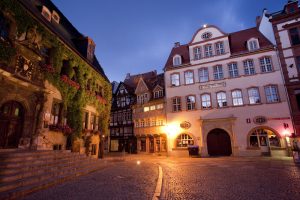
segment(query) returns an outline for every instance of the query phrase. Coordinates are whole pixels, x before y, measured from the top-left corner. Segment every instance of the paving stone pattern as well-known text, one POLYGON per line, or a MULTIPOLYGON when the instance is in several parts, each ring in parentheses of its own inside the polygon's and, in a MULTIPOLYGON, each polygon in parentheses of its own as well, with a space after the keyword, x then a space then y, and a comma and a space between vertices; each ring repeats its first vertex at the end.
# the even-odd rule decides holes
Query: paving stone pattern
POLYGON ((148 199, 152 199, 155 190, 158 173, 158 168, 155 164, 142 161, 140 165, 136 165, 136 161, 111 161, 110 166, 108 166, 104 169, 73 180, 38 192, 25 197, 24 200, 80 200, 98 199, 101 200, 119 200, 148 199))
POLYGON ((291 159, 278 160, 271 158, 254 158, 250 159, 244 158, 232 158, 218 158, 196 159, 185 159, 174 161, 164 161, 160 163, 163 168, 164 177, 163 182, 163 191, 160 199, 170 199, 175 200, 179 199, 198 200, 223 200, 227 199, 238 200, 258 200, 262 199, 266 200, 287 199, 300 199, 300 168, 295 166, 291 159))

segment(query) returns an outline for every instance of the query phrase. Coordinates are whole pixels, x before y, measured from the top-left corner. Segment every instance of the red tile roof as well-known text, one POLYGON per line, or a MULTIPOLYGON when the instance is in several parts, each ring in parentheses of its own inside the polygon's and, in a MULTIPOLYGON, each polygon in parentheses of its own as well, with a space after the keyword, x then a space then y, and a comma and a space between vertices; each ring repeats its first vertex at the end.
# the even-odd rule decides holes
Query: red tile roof
POLYGON ((186 45, 182 45, 178 47, 173 47, 171 52, 169 56, 165 65, 165 67, 172 66, 173 66, 173 56, 177 54, 180 55, 181 55, 182 60, 182 64, 186 64, 190 63, 189 49, 188 44, 184 44, 186 45))

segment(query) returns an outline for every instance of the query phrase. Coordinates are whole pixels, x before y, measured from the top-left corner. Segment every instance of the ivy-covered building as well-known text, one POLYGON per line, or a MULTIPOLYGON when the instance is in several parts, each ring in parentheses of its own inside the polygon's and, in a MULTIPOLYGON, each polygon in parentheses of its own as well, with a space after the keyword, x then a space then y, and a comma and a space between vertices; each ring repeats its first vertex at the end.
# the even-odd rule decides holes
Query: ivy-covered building
POLYGON ((111 85, 95 55, 95 44, 91 38, 85 36, 76 29, 50 0, 0 0, 0 130, 0 148, 18 148, 43 150, 71 148, 75 151, 85 152, 89 155, 97 156, 99 148, 100 138, 104 139, 108 132, 108 125, 111 103, 111 85))

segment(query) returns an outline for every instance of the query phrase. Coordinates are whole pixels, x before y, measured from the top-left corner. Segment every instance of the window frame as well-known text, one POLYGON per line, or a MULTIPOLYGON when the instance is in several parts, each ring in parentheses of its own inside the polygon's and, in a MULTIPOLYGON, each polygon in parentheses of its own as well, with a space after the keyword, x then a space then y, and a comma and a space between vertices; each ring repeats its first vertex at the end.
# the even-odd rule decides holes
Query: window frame
POLYGON ((182 65, 182 57, 179 55, 177 54, 173 56, 173 66, 176 67, 182 65), (176 63, 176 62, 178 58, 178 63, 176 63))
POLYGON ((208 67, 203 67, 198 69, 198 73, 199 83, 204 83, 209 81, 209 72, 208 67), (202 81, 201 82, 201 78, 206 77, 206 76, 201 76, 205 73, 200 73, 202 70, 207 72, 207 79, 208 80, 202 81))
POLYGON ((181 102, 182 104, 181 97, 177 96, 172 98, 171 97, 172 105, 172 112, 178 112, 182 111, 182 107, 181 102), (173 101, 175 100, 176 102, 173 101), (174 109, 175 108, 177 109, 174 109))
POLYGON ((186 98, 186 110, 189 111, 196 110, 196 96, 194 95, 187 95, 186 98), (194 98, 194 102, 190 102, 187 100, 191 97, 193 97, 194 98), (190 106, 190 110, 189 108, 190 106))
POLYGON ((279 103, 280 101, 280 96, 279 92, 278 85, 273 84, 269 84, 269 85, 264 86, 264 90, 266 99, 266 103, 270 104, 273 103, 279 103), (267 93, 266 89, 271 87, 275 87, 276 89, 277 101, 272 101, 274 100, 270 101, 268 100, 268 96, 269 96, 271 95, 267 95, 267 93))
POLYGON ((254 105, 261 104, 261 97, 260 92, 258 87, 251 87, 247 88, 247 91, 249 103, 250 105, 254 105), (250 90, 253 90, 254 88, 257 92, 258 96, 253 96, 249 94, 250 90), (253 98, 258 98, 259 102, 254 101, 256 102, 255 103, 251 103, 251 99, 253 98))
POLYGON ((194 60, 198 60, 202 59, 202 47, 201 46, 197 46, 193 48, 193 54, 194 60))
POLYGON ((227 95, 225 91, 219 91, 217 92, 216 93, 217 107, 220 108, 228 107, 227 95), (218 94, 222 94, 221 93, 225 94, 225 99, 222 99, 224 98, 220 99, 218 98, 218 94), (221 101, 222 105, 223 106, 220 106, 219 101, 221 101), (226 104, 227 105, 223 105, 224 101, 225 100, 226 104))
POLYGON ((240 106, 244 106, 243 93, 241 89, 233 89, 235 90, 231 90, 232 105, 232 106, 236 107, 240 106), (239 97, 234 97, 233 93, 235 92, 240 92, 241 96, 239 97), (237 104, 235 104, 235 100, 238 100, 237 102, 239 103, 237 104), (241 100, 241 104, 240 105, 239 101, 240 99, 241 100))
POLYGON ((269 73, 274 71, 274 69, 272 61, 272 57, 270 56, 262 56, 264 57, 260 57, 259 60, 260 65, 261 73, 269 73), (265 62, 268 60, 266 59, 269 59, 269 63, 265 62), (268 66, 269 64, 271 68, 268 68, 268 66), (263 65, 262 63, 263 60, 263 65))
POLYGON ((218 55, 224 55, 225 53, 224 42, 222 41, 218 41, 220 42, 216 42, 215 45, 215 54, 218 55))
POLYGON ((200 95, 201 105, 201 109, 211 109, 212 107, 212 103, 211 94, 209 93, 203 93, 201 94, 200 95), (209 101, 205 100, 207 101, 203 101, 203 96, 207 96, 206 95, 209 97, 209 101), (209 106, 208 107, 204 107, 203 104, 204 102, 207 103, 209 102, 209 106))
MULTIPOLYGON (((180 73, 176 72, 171 74, 170 75, 171 86, 173 87, 179 87, 180 85, 180 73), (173 77, 174 75, 178 75, 178 85, 174 84, 176 85, 173 85, 173 77)), ((175 82, 177 80, 176 78, 175 82)))
POLYGON ((213 72, 214 80, 220 80, 224 79, 224 75, 223 66, 221 65, 216 65, 214 66, 213 67, 213 72), (219 70, 220 69, 222 70, 219 70))
POLYGON ((256 73, 254 61, 253 59, 245 59, 247 60, 243 60, 244 74, 246 76, 255 75, 256 73), (252 63, 252 66, 249 65, 249 61, 253 62, 252 63), (248 72, 248 73, 245 72, 249 71, 248 72), (245 64, 246 62, 246 66, 245 64))
POLYGON ((236 62, 231 62, 227 64, 229 76, 231 78, 235 78, 239 77, 238 63, 236 62), (233 66, 235 66, 235 70, 234 68, 233 66))
POLYGON ((260 49, 259 40, 256 38, 250 38, 247 42, 247 47, 249 51, 255 51, 259 49, 260 49))
POLYGON ((177 148, 186 148, 190 145, 194 145, 195 143, 194 139, 193 138, 190 134, 186 133, 181 133, 176 137, 175 142, 176 149, 177 148), (177 144, 181 144, 180 146, 177 144), (180 142, 177 141, 181 140, 180 141, 180 142), (184 141, 186 142, 183 142, 184 141), (191 141, 193 142, 190 142, 191 141))
POLYGON ((194 76, 194 71, 192 70, 186 70, 188 71, 184 71, 184 81, 185 85, 190 85, 195 83, 194 76), (192 77, 187 77, 185 76, 189 73, 191 73, 192 77), (193 81, 188 83, 189 82, 186 82, 189 80, 189 81, 193 81), (187 79, 188 78, 190 79, 187 79))
POLYGON ((204 46, 204 52, 205 58, 213 57, 214 56, 213 53, 213 45, 211 44, 207 44, 205 45, 204 46))

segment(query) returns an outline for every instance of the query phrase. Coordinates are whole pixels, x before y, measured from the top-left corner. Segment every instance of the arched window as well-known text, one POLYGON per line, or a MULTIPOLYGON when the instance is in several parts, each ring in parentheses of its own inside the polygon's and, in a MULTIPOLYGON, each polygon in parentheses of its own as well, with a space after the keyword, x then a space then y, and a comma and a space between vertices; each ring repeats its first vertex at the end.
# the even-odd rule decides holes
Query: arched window
POLYGON ((180 55, 175 55, 173 58, 173 66, 178 66, 182 64, 182 60, 180 55))
POLYGON ((9 25, 3 15, 0 12, 0 40, 2 40, 3 41, 8 39, 9 31, 9 25))
POLYGON ((185 133, 181 134, 176 138, 176 147, 188 147, 188 145, 194 145, 194 141, 193 138, 189 135, 185 133))
POLYGON ((280 140, 280 138, 272 131, 266 128, 259 128, 257 129, 256 129, 250 133, 249 144, 250 147, 259 147, 264 146, 277 147, 281 147, 280 140))
POLYGON ((248 49, 249 51, 253 51, 259 49, 259 43, 257 38, 252 38, 248 40, 247 43, 248 49))

